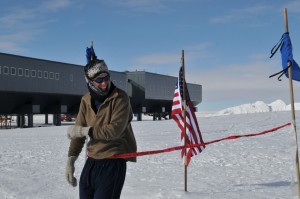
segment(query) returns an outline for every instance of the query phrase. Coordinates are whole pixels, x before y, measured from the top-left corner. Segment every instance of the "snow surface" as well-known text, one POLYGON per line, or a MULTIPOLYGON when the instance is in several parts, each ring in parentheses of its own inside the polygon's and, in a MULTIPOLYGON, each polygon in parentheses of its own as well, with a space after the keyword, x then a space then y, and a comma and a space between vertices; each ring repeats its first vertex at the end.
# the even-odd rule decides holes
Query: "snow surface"
MULTIPOLYGON (((139 157, 137 163, 128 163, 127 175, 121 198, 126 199, 174 199, 178 198, 195 199, 286 199, 296 198, 297 190, 293 182, 295 178, 294 161, 292 154, 295 150, 291 148, 292 134, 290 134, 290 127, 286 127, 275 132, 260 136, 220 142, 208 146, 199 156, 193 157, 188 170, 188 193, 184 192, 184 170, 179 151, 148 156, 139 157)), ((71 123, 64 123, 59 127, 51 126, 20 129, 0 129, 0 198, 9 199, 71 199, 78 198, 78 187, 74 188, 65 181, 65 167, 69 142, 66 135, 66 129, 71 123)), ((290 112, 286 111, 272 112, 259 111, 261 113, 224 115, 217 117, 198 117, 199 124, 205 142, 233 135, 256 133, 290 122, 290 112)), ((138 151, 155 150, 180 145, 180 135, 179 130, 175 122, 171 120, 153 121, 149 117, 140 122, 136 121, 132 122, 138 146, 138 151)), ((79 178, 85 159, 83 152, 76 163, 75 175, 79 178)), ((265 104, 255 102, 255 106, 265 110, 265 104)), ((35 117, 36 126, 43 126, 41 120, 39 125, 35 117)), ((296 112, 296 116, 300 113, 296 112)))

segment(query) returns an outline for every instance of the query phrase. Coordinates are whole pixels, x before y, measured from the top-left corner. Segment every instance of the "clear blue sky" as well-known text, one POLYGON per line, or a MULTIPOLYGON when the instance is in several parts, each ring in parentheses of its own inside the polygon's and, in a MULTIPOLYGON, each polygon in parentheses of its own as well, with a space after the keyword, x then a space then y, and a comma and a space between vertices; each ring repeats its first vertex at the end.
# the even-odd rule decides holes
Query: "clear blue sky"
MULTIPOLYGON (((206 0, 53 0, 37 1, 10 0, 1 2, 0 15, 0 52, 76 64, 85 65, 85 49, 93 39, 95 52, 99 58, 103 58, 109 66, 110 70, 121 71, 143 70, 168 75, 177 76, 180 65, 181 49, 185 49, 186 82, 201 84, 203 88, 203 100, 198 110, 216 110, 246 103, 252 103, 259 100, 269 103, 278 99, 283 99, 289 105, 289 90, 287 78, 280 82, 274 78, 269 80, 268 76, 281 70, 281 61, 279 52, 274 58, 269 59, 270 50, 277 42, 284 32, 283 15, 283 8, 288 8, 288 14, 290 35, 294 46, 294 59, 300 63, 300 0, 206 0)), ((294 82, 295 100, 300 102, 300 96, 298 82, 294 82)))

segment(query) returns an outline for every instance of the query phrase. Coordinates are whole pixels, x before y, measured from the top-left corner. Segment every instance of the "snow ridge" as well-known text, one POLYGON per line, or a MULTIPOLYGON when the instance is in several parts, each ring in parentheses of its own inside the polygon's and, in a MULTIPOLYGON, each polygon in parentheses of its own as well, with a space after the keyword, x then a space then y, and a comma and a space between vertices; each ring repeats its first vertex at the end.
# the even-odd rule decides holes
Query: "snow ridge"
MULTIPOLYGON (((256 113, 265 112, 284 111, 290 111, 291 109, 291 105, 286 105, 285 102, 279 99, 269 104, 264 103, 266 102, 260 101, 256 101, 255 103, 243 104, 239 106, 232 107, 221 110, 213 114, 207 115, 208 116, 220 116, 224 115, 243 114, 256 113)), ((295 110, 300 110, 300 103, 295 103, 295 110)))

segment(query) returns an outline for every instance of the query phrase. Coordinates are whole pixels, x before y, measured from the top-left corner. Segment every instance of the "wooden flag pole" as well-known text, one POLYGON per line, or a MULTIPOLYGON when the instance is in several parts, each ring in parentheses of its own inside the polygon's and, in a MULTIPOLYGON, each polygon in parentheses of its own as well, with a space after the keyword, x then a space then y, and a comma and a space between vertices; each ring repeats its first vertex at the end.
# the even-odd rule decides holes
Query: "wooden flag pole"
MULTIPOLYGON (((184 55, 184 51, 182 48, 182 57, 181 59, 182 63, 181 68, 182 66, 182 73, 183 91, 183 97, 184 117, 184 146, 186 146, 186 114, 186 99, 185 76, 185 72, 184 55)), ((187 150, 185 147, 184 154, 184 189, 186 193, 187 191, 187 150)))
MULTIPOLYGON (((300 199, 300 178, 299 173, 300 175, 299 169, 299 165, 298 148, 297 135, 295 114, 294 99, 293 85, 292 76, 292 67, 290 67, 291 63, 289 61, 288 65, 289 69, 288 67, 289 82, 290 92, 291 110, 292 118, 292 122, 294 126, 294 129, 296 141, 296 169, 298 185, 298 196, 300 199)), ((289 32, 288 27, 288 21, 287 12, 287 8, 284 8, 284 18, 285 32, 289 32)))

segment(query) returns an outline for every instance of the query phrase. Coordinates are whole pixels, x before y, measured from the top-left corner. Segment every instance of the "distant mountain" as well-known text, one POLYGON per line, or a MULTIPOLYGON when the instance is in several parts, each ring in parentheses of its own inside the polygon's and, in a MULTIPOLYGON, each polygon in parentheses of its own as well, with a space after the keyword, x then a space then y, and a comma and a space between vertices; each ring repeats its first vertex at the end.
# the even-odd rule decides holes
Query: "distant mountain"
MULTIPOLYGON (((266 104, 266 103, 262 101, 258 101, 252 104, 243 104, 239 106, 232 107, 221 110, 213 114, 207 115, 208 116, 219 116, 224 115, 243 114, 255 113, 264 112, 283 111, 290 111, 291 109, 291 105, 286 105, 284 101, 280 100, 277 100, 269 104, 266 104)), ((295 110, 300 110, 300 103, 295 103, 295 110)))

